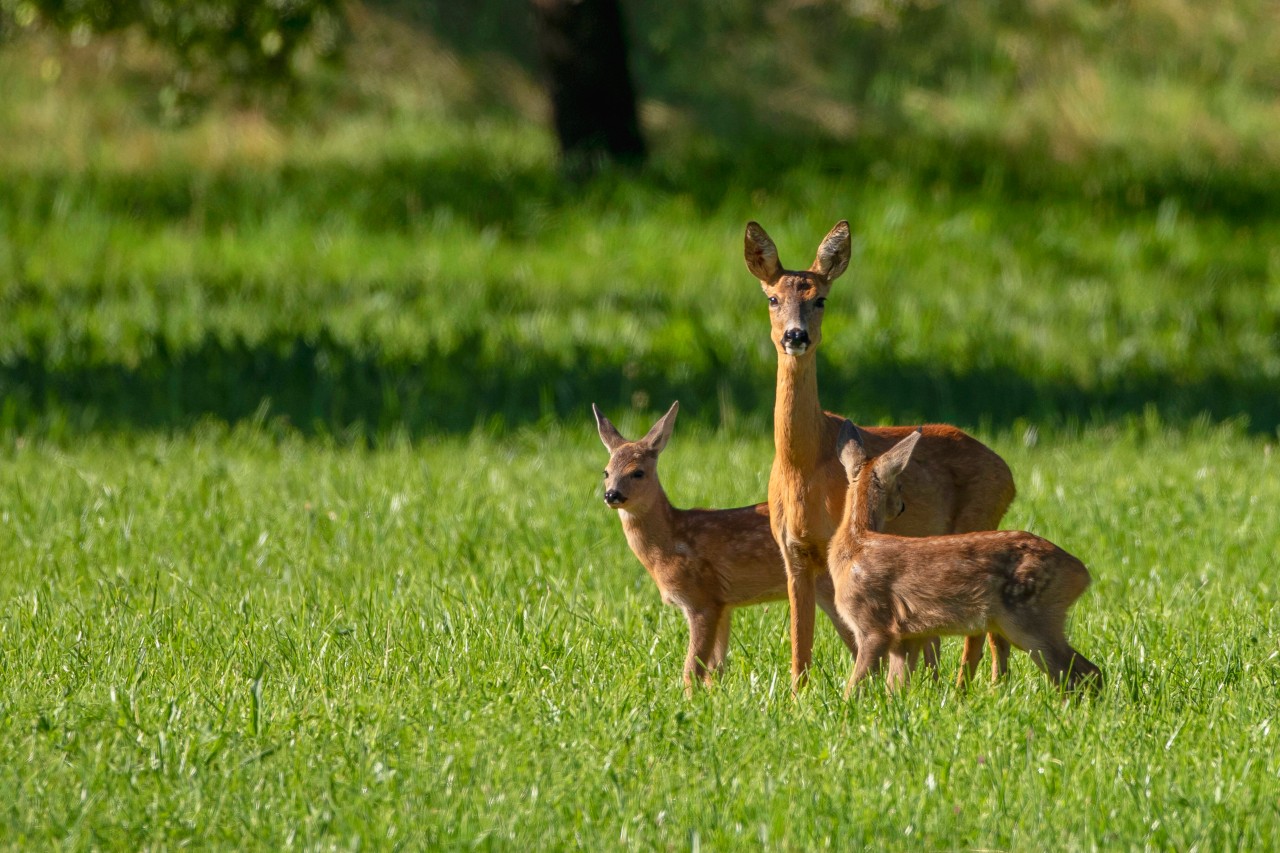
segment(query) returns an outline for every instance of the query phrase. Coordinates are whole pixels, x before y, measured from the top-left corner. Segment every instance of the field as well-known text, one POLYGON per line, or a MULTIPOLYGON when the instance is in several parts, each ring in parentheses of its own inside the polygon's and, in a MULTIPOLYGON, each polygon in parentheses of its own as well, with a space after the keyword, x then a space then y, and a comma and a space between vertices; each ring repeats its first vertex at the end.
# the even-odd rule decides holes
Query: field
MULTIPOLYGON (((594 490, 603 450, 579 424, 359 450, 242 429, 185 435, 6 448, 3 469, 4 706, 2 749, 5 836, 11 844, 126 847, 145 845, 470 846, 881 846, 1040 848, 1061 846, 1266 847, 1278 820, 1275 720, 1280 624, 1271 556, 1278 549, 1275 462, 1256 441, 1229 429, 1103 431, 997 444, 1019 471, 1022 493, 1008 522, 1048 534, 1089 559, 1097 581, 1074 612, 1073 639, 1106 670, 1110 687, 1099 700, 1063 706, 1023 656, 1007 685, 968 693, 922 682, 901 698, 839 699, 849 660, 828 627, 820 630, 815 683, 798 704, 788 694, 786 611, 780 604, 739 613, 728 675, 714 690, 688 701, 679 687, 684 622, 658 601, 594 490)), ((768 438, 679 429, 665 460, 669 490, 683 502, 747 501, 762 492, 768 438)))
MULTIPOLYGON (((1078 20, 1078 45, 990 104, 981 95, 998 75, 904 89, 905 113, 865 112, 802 134, 744 133, 757 118, 714 101, 729 71, 712 62, 699 89, 688 57, 663 64, 655 45, 693 27, 674 13, 645 22, 637 64, 656 152, 650 165, 573 184, 559 177, 537 85, 521 57, 482 52, 445 15, 416 22, 377 7, 355 7, 348 74, 320 74, 292 113, 215 98, 188 117, 164 113, 165 58, 127 34, 76 47, 38 31, 0 45, 0 283, 0 843, 9 847, 595 848, 1262 849, 1280 832, 1280 619, 1273 557, 1279 551, 1280 153, 1265 55, 1277 22, 1244 4, 1227 6, 1125 46, 1134 64, 1157 43, 1179 60, 1146 79, 1097 46, 1107 40, 1078 20), (1095 582, 1073 612, 1071 638, 1108 676, 1100 698, 1064 704, 1021 654, 1007 683, 964 691, 922 680, 904 694, 839 698, 851 662, 829 627, 820 627, 814 682, 798 701, 789 694, 785 604, 740 611, 725 679, 689 699, 680 688, 684 620, 662 605, 597 492, 606 456, 589 417, 593 400, 633 436, 678 397, 682 412, 661 473, 676 505, 729 506, 760 500, 768 477, 774 360, 762 296, 741 262, 742 225, 763 221, 790 267, 804 264, 837 218, 853 223, 855 261, 833 291, 819 356, 823 404, 865 423, 955 421, 1008 459, 1020 491, 1004 525, 1045 535, 1086 560, 1095 582), (1097 84, 1097 116, 1048 137, 1079 105, 1046 82, 1063 69, 1097 84), (1208 94, 1214 49, 1238 72, 1208 94)), ((771 81, 792 73, 804 86, 762 90, 757 110, 823 107, 841 69, 759 68, 771 81)), ((990 38, 1033 56, 1067 11, 1050 9, 990 38)), ((726 44, 739 22, 713 20, 726 44)))

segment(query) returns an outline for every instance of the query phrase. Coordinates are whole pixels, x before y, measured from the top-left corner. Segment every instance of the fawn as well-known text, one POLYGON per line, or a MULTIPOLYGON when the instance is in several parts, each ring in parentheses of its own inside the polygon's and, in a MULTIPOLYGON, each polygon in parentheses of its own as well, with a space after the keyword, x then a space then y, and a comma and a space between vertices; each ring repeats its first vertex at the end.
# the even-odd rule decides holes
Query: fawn
POLYGON ((889 686, 905 685, 926 638, 941 635, 997 634, 1030 654, 1034 662, 1056 683, 1071 690, 1083 685, 1097 690, 1102 684, 1102 671, 1068 644, 1064 629, 1067 609, 1088 587, 1091 575, 1081 561, 1043 538, 1021 531, 991 531, 913 538, 883 534, 886 524, 903 511, 904 480, 918 445, 923 446, 922 433, 916 430, 880 456, 870 456, 859 429, 845 420, 835 445, 848 479, 844 518, 830 543, 829 560, 839 612, 855 630, 858 646, 856 663, 845 692, 846 698, 858 682, 879 670, 887 657, 889 686))
MULTIPOLYGON (((824 304, 833 283, 847 268, 851 254, 849 225, 842 220, 824 238, 808 271, 788 271, 782 267, 775 244, 757 222, 748 222, 744 238, 747 269, 759 280, 769 303, 771 334, 778 358, 774 421, 775 455, 770 477, 768 502, 771 529, 784 558, 791 615, 793 687, 803 685, 810 662, 813 637, 815 579, 826 575, 828 543, 843 515, 847 487, 845 473, 835 452, 835 440, 844 417, 823 411, 818 401, 815 352, 820 342, 824 304)), ((926 425, 917 455, 917 463, 903 476, 902 487, 909 508, 891 522, 889 532, 911 537, 995 529, 1016 494, 1011 472, 1000 456, 954 426, 926 425)), ((876 427, 863 429, 864 440, 871 452, 881 453, 912 431, 907 427, 876 427)), ((982 654, 981 636, 966 638, 960 682, 973 677, 982 654)), ((1007 665, 1008 645, 1001 636, 991 635, 993 680, 1004 674, 1007 665)), ((936 668, 937 640, 926 645, 926 659, 936 668)))
MULTIPOLYGON (((678 408, 677 401, 641 440, 629 443, 593 403, 599 435, 611 456, 604 474, 604 503, 618 511, 629 547, 656 583, 664 601, 682 609, 689 626, 689 643, 684 669, 685 687, 691 687, 695 678, 708 682, 722 669, 729 642, 732 608, 786 598, 786 577, 782 559, 770 531, 766 504, 729 509, 677 509, 671 505, 658 478, 657 459, 671 437, 678 408)), ((840 620, 834 605, 834 586, 825 571, 816 581, 818 602, 851 652, 856 653, 851 630, 840 620)))

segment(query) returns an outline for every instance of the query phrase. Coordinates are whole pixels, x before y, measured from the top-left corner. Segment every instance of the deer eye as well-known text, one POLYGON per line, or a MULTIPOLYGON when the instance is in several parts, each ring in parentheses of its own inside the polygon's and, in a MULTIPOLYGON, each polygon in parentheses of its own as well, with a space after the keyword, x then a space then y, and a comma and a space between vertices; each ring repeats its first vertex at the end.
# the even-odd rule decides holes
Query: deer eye
POLYGON ((635 470, 631 476, 635 479, 639 479, 643 478, 644 474, 644 470, 635 470))
POLYGON ((819 298, 815 300, 815 307, 820 309, 825 308, 826 298, 819 298))
POLYGON ((603 472, 603 477, 607 479, 608 475, 608 471, 607 470, 603 472))
POLYGON ((768 296, 768 302, 771 307, 775 307, 778 306, 779 302, 778 298, 775 296, 768 296))

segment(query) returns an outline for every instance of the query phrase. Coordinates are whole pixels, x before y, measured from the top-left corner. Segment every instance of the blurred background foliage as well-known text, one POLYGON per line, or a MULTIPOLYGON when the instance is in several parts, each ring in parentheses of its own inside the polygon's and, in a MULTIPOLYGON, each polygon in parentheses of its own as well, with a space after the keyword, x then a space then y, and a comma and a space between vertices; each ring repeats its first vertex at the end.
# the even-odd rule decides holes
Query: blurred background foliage
MULTIPOLYGON (((668 144, 690 134, 740 145, 744 137, 844 143, 867 139, 905 155, 930 142, 945 146, 955 169, 990 169, 974 155, 996 152, 1030 157, 1034 174, 1052 163, 1079 179, 1087 168, 1106 170, 1083 188, 1097 192, 1114 172, 1193 185, 1237 169, 1273 172, 1279 159, 1280 14, 1273 3, 1239 0, 1214 5, 1165 0, 1130 3, 1048 0, 1030 3, 933 2, 929 0, 703 0, 674 4, 650 0, 623 0, 633 73, 639 84, 648 132, 668 144)), ((85 47, 98 34, 134 30, 165 51, 175 80, 208 96, 225 91, 228 80, 244 89, 302 83, 322 96, 311 112, 328 112, 334 85, 349 94, 363 71, 401 72, 463 116, 506 106, 530 118, 546 118, 541 79, 529 0, 496 0, 467 4, 422 0, 345 4, 337 0, 218 0, 190 4, 171 0, 0 0, 10 38, 53 24, 69 34, 70 44, 85 47), (351 64, 325 67, 321 60, 337 60, 348 36, 355 39, 351 64)))
POLYGON ((133 29, 164 50, 176 64, 170 81, 158 94, 173 112, 180 97, 216 85, 262 89, 290 88, 317 63, 338 58, 345 28, 341 0, 202 0, 196 3, 172 0, 0 0, 0 11, 10 32, 45 24, 67 33, 73 45, 86 46, 96 37, 133 29))
POLYGON ((859 238, 855 263, 824 346, 826 404, 869 420, 925 418, 1008 426, 1029 419, 1113 418, 1156 407, 1172 418, 1245 416, 1256 429, 1274 430, 1280 411, 1272 390, 1280 376, 1280 7, 1268 2, 805 2, 623 0, 631 66, 650 154, 646 164, 569 182, 560 174, 530 8, 523 0, 394 2, 54 3, 2 0, 5 41, 0 47, 0 310, 0 426, 25 429, 180 426, 204 416, 232 420, 272 413, 305 430, 375 434, 406 426, 413 432, 582 414, 588 402, 657 410, 675 395, 699 402, 681 417, 767 423, 773 364, 755 287, 741 267, 740 227, 759 218, 779 241, 785 262, 799 267, 836 218, 850 217, 859 238))

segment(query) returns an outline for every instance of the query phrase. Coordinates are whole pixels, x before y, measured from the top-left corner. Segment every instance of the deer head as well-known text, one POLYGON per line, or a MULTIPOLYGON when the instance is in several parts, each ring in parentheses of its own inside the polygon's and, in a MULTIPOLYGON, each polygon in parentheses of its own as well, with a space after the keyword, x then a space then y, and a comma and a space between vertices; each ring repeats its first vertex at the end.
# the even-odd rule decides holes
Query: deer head
POLYGON ((658 456, 665 447, 672 433, 679 405, 677 400, 641 440, 631 442, 625 439, 616 428, 600 411, 596 405, 592 406, 601 440, 610 453, 610 459, 604 473, 604 501, 609 507, 639 513, 649 507, 662 493, 657 471, 658 456))
POLYGON ((853 527, 865 531, 882 532, 886 524, 903 513, 906 508, 901 489, 900 476, 909 463, 913 451, 922 434, 922 429, 917 429, 880 456, 869 457, 857 427, 847 419, 842 425, 837 440, 837 455, 845 469, 849 482, 849 493, 846 503, 846 515, 853 527))
POLYGON ((770 305, 771 337, 780 354, 796 357, 802 356, 816 348, 821 339, 821 322, 826 298, 832 283, 847 269, 851 254, 851 241, 848 221, 841 221, 830 231, 819 247, 814 261, 808 271, 787 271, 782 267, 775 244, 759 224, 754 221, 747 223, 744 242, 746 264, 751 273, 759 280, 770 305))

